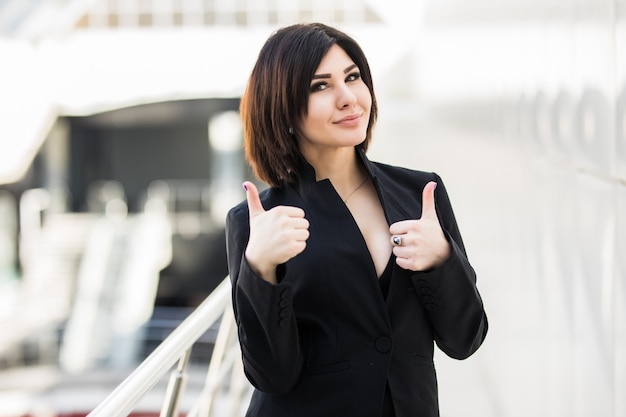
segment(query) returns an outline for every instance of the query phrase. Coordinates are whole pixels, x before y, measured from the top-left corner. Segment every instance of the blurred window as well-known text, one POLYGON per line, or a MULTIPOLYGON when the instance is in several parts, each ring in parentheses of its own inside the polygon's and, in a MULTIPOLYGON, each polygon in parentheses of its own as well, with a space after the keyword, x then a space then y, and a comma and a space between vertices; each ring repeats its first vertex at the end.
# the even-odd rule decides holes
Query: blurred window
POLYGON ((298 21, 324 21, 332 24, 379 23, 383 20, 364 0, 344 0, 340 1, 324 0, 97 0, 88 12, 79 18, 75 25, 78 29, 149 28, 219 26, 234 26, 283 25, 298 21))

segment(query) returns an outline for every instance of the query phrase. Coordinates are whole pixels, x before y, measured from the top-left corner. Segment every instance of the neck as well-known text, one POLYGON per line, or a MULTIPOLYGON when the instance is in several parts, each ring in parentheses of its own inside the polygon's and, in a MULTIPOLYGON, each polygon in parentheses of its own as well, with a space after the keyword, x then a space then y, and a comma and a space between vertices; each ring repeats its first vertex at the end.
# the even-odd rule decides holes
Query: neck
POLYGON ((355 149, 352 147, 339 148, 330 152, 319 152, 306 154, 304 157, 315 170, 316 174, 316 180, 329 179, 340 196, 345 199, 355 188, 362 184, 364 179, 367 177, 367 173, 360 162, 355 149))

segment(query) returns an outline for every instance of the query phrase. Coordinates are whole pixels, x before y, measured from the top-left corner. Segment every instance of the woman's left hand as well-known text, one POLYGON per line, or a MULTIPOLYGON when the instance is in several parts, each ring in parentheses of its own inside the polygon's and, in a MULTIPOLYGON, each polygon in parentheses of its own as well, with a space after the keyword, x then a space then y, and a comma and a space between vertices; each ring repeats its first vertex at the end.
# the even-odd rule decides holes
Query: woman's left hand
POLYGON ((405 269, 415 271, 423 271, 440 266, 446 261, 450 253, 450 247, 441 227, 436 213, 434 193, 437 184, 431 181, 423 188, 422 213, 421 219, 415 220, 408 220, 397 222, 391 225, 389 230, 392 236, 393 252, 396 257, 396 264, 405 269))

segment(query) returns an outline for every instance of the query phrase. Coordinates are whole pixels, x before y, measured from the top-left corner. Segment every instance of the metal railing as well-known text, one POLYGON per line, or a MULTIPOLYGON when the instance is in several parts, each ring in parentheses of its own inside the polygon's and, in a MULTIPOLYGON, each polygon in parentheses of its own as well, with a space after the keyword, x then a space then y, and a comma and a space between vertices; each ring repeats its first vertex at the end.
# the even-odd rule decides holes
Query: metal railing
POLYGON ((240 358, 235 321, 232 310, 230 293, 231 285, 227 276, 222 282, 129 376, 104 400, 90 413, 87 417, 124 417, 131 413, 140 399, 178 363, 171 375, 160 416, 165 417, 178 416, 179 401, 184 390, 186 369, 193 346, 210 327, 221 318, 220 325, 210 361, 204 386, 201 393, 187 414, 187 417, 210 417, 215 403, 215 396, 219 393, 225 378, 230 375, 228 395, 228 411, 220 410, 220 416, 240 416, 241 400, 249 387, 244 376, 240 358))

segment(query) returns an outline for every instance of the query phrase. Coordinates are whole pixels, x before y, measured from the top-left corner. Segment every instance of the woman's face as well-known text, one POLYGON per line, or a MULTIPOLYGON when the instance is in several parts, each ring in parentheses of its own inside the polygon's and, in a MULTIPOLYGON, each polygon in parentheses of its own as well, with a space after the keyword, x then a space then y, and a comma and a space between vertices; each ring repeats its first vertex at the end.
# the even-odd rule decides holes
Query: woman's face
POLYGON ((309 147, 353 147, 361 143, 365 139, 368 125, 372 100, 368 87, 363 81, 360 75, 360 70, 341 47, 333 45, 320 63, 311 81, 308 103, 308 112, 300 127, 299 145, 304 154, 309 147))

